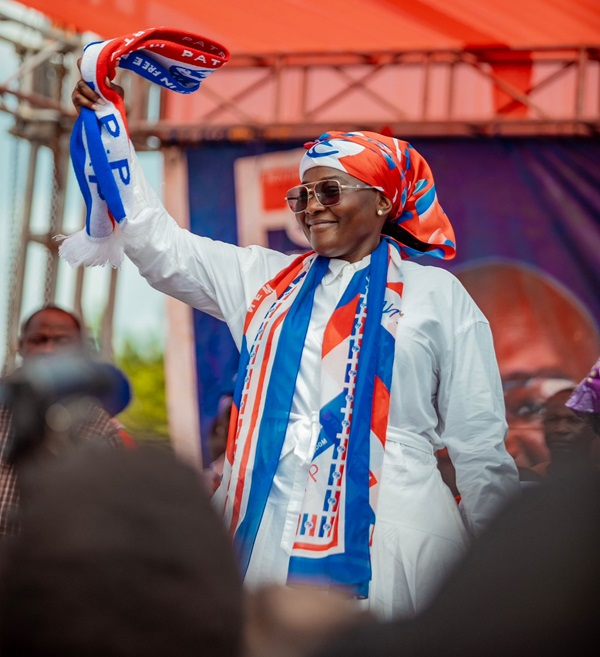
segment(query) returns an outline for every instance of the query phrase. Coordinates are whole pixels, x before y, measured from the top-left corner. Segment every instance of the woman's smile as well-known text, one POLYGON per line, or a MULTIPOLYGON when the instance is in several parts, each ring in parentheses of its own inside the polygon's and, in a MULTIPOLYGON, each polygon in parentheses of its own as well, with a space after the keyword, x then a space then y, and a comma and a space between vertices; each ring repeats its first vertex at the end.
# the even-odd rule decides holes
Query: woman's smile
POLYGON ((311 221, 313 222, 308 221, 307 224, 311 231, 312 232, 324 230, 333 225, 337 224, 338 222, 334 220, 321 220, 317 221, 311 221))

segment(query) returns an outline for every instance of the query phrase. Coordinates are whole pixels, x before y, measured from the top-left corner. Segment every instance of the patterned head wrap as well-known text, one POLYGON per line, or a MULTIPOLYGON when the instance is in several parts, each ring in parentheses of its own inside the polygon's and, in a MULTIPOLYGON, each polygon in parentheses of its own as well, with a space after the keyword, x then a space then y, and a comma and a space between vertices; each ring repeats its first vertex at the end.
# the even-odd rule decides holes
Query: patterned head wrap
POLYGON ((407 142, 372 132, 339 132, 333 131, 321 135, 316 141, 306 144, 307 150, 300 163, 300 178, 310 168, 321 166, 337 169, 377 188, 392 202, 392 209, 384 230, 403 244, 402 257, 417 257, 426 253, 431 256, 447 259, 453 258, 456 252, 454 231, 438 200, 431 170, 425 159, 407 142))

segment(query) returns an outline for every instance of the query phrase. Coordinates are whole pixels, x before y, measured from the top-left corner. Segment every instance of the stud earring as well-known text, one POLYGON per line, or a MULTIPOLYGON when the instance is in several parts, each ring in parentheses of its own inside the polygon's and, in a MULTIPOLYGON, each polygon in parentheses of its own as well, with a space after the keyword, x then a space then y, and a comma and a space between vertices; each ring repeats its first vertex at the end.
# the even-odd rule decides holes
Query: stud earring
POLYGON ((383 210, 379 209, 378 208, 377 213, 380 217, 381 216, 384 214, 383 210))

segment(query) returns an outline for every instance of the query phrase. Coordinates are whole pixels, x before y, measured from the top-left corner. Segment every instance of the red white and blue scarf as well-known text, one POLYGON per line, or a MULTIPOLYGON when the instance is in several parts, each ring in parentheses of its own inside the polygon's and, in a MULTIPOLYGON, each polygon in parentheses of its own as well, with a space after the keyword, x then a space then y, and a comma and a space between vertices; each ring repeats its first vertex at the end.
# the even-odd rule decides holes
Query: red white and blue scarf
POLYGON ((104 103, 95 111, 82 107, 71 134, 71 159, 86 206, 86 228, 66 238, 59 236, 62 241, 58 251, 61 257, 74 266, 119 265, 123 257, 123 249, 119 239, 117 227, 126 217, 133 207, 133 187, 131 179, 131 160, 133 153, 123 99, 106 82, 115 78, 117 67, 128 69, 162 87, 180 93, 188 94, 197 90, 204 79, 228 61, 229 53, 222 45, 201 36, 167 28, 151 28, 110 40, 90 44, 85 48, 81 62, 81 76, 99 95, 104 103))
MULTIPOLYGON (((344 587, 365 598, 371 576, 369 555, 386 434, 396 328, 401 312, 402 277, 399 245, 387 237, 373 253, 369 266, 356 272, 326 326, 322 349, 320 430, 308 477, 289 567, 289 581, 344 587)), ((259 291, 247 315, 222 485, 226 487, 224 514, 239 553, 242 569, 246 570, 275 474, 288 425, 294 390, 316 290, 328 268, 328 259, 312 253, 302 255, 259 291)))

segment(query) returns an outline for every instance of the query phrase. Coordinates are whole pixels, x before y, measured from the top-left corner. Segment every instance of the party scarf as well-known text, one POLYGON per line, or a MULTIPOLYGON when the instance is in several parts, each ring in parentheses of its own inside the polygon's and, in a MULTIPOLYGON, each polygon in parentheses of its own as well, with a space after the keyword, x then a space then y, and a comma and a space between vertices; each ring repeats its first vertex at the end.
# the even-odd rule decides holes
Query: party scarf
POLYGON ((113 39, 90 44, 85 48, 81 62, 81 75, 83 80, 100 95, 105 104, 95 111, 82 107, 71 134, 71 157, 78 183, 86 204, 86 229, 67 237, 57 236, 61 241, 59 255, 73 266, 119 265, 123 257, 123 250, 119 237, 117 227, 133 208, 133 187, 131 179, 131 159, 134 153, 130 140, 123 98, 106 83, 115 77, 117 67, 131 70, 152 82, 175 92, 187 94, 198 90, 201 81, 228 61, 229 53, 223 46, 206 38, 181 31, 164 28, 151 28, 113 39))
MULTIPOLYGON (((366 598, 371 574, 369 553, 387 428, 396 326, 401 313, 402 278, 399 245, 389 238, 384 238, 366 267, 356 272, 326 326, 322 348, 320 430, 308 477, 289 568, 288 580, 346 587, 356 595, 366 598)), ((231 418, 223 482, 225 492, 223 513, 239 554, 242 571, 246 571, 282 449, 316 289, 328 269, 328 259, 312 252, 302 255, 259 291, 247 314, 231 418)))

